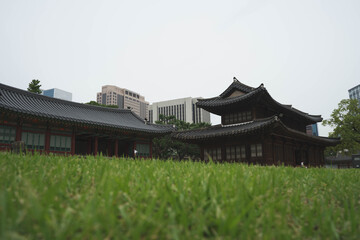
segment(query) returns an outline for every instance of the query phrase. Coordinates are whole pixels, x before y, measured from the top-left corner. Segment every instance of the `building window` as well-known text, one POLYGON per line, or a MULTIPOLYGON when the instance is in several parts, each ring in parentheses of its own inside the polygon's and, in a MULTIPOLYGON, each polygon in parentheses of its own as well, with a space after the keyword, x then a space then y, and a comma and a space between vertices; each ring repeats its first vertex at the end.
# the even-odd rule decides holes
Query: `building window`
POLYGON ((70 152, 71 150, 71 137, 69 136, 63 136, 55 135, 51 135, 50 140, 50 149, 51 151, 55 151, 70 152))
POLYGON ((140 157, 150 157, 150 148, 149 144, 136 144, 137 156, 140 157))
POLYGON ((251 111, 246 111, 244 112, 234 113, 223 115, 223 124, 233 124, 238 123, 247 122, 252 120, 252 115, 251 111))
POLYGON ((15 127, 11 127, 5 126, 0 125, 0 143, 7 144, 9 144, 15 141, 16 129, 15 127))
POLYGON ((27 149, 39 150, 43 150, 45 145, 45 134, 39 133, 26 132, 22 132, 22 142, 23 140, 25 144, 27 149))
POLYGON ((262 157, 262 144, 252 144, 251 147, 251 157, 262 157))
POLYGON ((218 161, 222 159, 221 150, 220 146, 215 148, 205 148, 204 151, 204 160, 207 161, 210 159, 212 159, 214 161, 218 161))
POLYGON ((240 161, 245 159, 246 157, 245 146, 243 145, 239 146, 226 146, 226 160, 229 161, 240 161))

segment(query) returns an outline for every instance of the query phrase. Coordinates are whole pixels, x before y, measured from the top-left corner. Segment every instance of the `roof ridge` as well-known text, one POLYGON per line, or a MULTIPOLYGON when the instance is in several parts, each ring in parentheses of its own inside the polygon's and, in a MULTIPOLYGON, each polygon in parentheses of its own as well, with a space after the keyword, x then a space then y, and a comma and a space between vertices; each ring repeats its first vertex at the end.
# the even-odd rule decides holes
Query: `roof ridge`
POLYGON ((246 93, 248 93, 252 91, 257 88, 249 86, 241 82, 235 77, 233 77, 233 81, 230 85, 224 92, 219 95, 219 97, 223 98, 227 96, 232 90, 236 89, 242 91, 246 93))

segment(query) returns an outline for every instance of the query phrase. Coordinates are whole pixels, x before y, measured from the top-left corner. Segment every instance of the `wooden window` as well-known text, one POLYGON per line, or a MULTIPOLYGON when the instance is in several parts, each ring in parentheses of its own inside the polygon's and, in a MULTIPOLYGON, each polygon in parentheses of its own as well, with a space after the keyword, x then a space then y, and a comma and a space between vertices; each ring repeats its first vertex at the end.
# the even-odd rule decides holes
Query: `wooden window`
POLYGON ((245 150, 245 146, 243 145, 239 146, 226 146, 226 157, 227 161, 240 161, 246 158, 245 150))
POLYGON ((232 160, 231 157, 231 148, 232 147, 228 146, 226 148, 226 159, 229 160, 227 161, 232 160))
POLYGON ((50 151, 54 151, 69 152, 71 151, 71 137, 69 136, 63 136, 55 135, 51 135, 50 140, 50 151))
POLYGON ((208 150, 207 148, 204 148, 204 160, 207 161, 208 161, 209 157, 208 150))
POLYGON ((224 124, 229 124, 230 123, 230 119, 229 121, 230 117, 229 115, 224 115, 224 124))
POLYGON ((15 127, 11 127, 0 125, 0 143, 7 144, 9 144, 15 141, 16 129, 15 127))
POLYGON ((246 121, 251 121, 252 120, 251 111, 247 111, 246 114, 246 121))
POLYGON ((224 115, 223 116, 223 124, 227 125, 228 124, 232 124, 244 122, 251 121, 252 119, 252 113, 251 111, 247 111, 245 112, 232 113, 224 115))
POLYGON ((222 159, 221 152, 221 148, 219 147, 215 148, 208 148, 204 149, 204 160, 207 161, 211 158, 211 159, 215 161, 220 160, 222 159))
POLYGON ((251 157, 262 157, 262 144, 252 144, 251 147, 251 157))
POLYGON ((235 146, 231 147, 231 155, 230 157, 232 160, 236 160, 235 147, 233 147, 235 146))
POLYGON ((136 144, 136 150, 138 151, 137 155, 140 157, 150 157, 150 148, 149 144, 136 144))
POLYGON ((221 152, 221 148, 217 148, 217 160, 221 160, 222 159, 221 152))
POLYGON ((26 132, 22 132, 22 142, 23 140, 25 144, 27 149, 39 150, 43 150, 44 149, 45 141, 45 134, 39 133, 26 132))
POLYGON ((245 146, 241 146, 241 158, 244 159, 246 158, 245 146))

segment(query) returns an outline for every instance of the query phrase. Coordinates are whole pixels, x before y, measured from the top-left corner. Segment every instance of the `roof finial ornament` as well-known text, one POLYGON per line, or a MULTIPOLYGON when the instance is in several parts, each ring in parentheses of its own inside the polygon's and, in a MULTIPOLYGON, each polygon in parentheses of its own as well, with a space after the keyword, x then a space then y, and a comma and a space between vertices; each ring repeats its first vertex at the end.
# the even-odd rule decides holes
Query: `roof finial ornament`
POLYGON ((233 77, 233 81, 236 82, 238 82, 238 79, 235 77, 233 77))

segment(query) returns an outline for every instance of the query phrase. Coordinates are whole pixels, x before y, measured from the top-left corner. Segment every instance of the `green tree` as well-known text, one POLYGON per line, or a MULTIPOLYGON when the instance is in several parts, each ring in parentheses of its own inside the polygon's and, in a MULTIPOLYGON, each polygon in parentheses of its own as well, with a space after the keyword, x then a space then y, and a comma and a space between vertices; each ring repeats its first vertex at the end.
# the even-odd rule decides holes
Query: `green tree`
MULTIPOLYGON (((158 138, 155 138, 153 142, 153 152, 154 156, 163 159, 173 158, 180 159, 184 159, 185 157, 189 157, 192 159, 196 159, 200 158, 200 148, 194 144, 190 144, 175 140, 172 139, 170 135, 158 138)), ((159 121, 156 121, 156 124, 165 124, 174 125, 177 131, 187 130, 207 127, 211 125, 208 123, 203 123, 191 124, 184 121, 179 120, 174 116, 167 116, 160 114, 159 117, 159 121)))
POLYGON ((333 110, 332 114, 330 119, 324 120, 322 124, 325 126, 330 126, 334 128, 333 132, 329 133, 329 137, 341 137, 341 143, 334 147, 328 147, 326 150, 326 154, 331 155, 335 155, 338 151, 342 151, 345 154, 349 155, 358 152, 360 149, 360 111, 359 102, 354 99, 344 99, 338 104, 338 108, 333 110))
POLYGON ((41 84, 40 86, 40 81, 36 79, 33 79, 29 84, 28 88, 26 89, 30 92, 40 94, 43 92, 40 90, 41 84))
POLYGON ((91 101, 84 104, 86 104, 96 106, 106 107, 111 108, 118 108, 118 106, 116 105, 108 105, 100 104, 95 101, 91 101))

